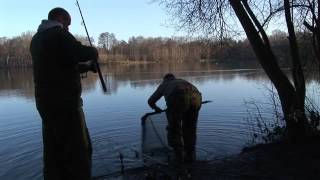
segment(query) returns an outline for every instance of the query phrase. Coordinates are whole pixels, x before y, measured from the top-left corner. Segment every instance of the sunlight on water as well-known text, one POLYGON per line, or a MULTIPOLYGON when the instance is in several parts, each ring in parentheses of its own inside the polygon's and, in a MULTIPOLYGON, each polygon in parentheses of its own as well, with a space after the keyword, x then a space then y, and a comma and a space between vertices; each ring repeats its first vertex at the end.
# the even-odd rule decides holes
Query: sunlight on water
MULTIPOLYGON (((141 129, 140 118, 147 112, 151 111, 146 102, 161 80, 162 76, 167 72, 173 71, 177 75, 195 84, 202 93, 203 100, 212 100, 213 102, 205 104, 200 111, 197 135, 197 152, 204 160, 238 153, 250 140, 251 134, 247 119, 248 115, 244 102, 253 100, 258 103, 264 104, 269 101, 266 87, 270 87, 270 82, 260 70, 245 70, 217 71, 199 66, 192 69, 180 68, 173 69, 169 67, 161 69, 147 66, 135 67, 128 66, 103 69, 107 81, 108 93, 104 94, 95 75, 89 74, 88 78, 83 80, 83 91, 84 109, 88 126, 92 139, 94 151, 93 156, 93 172, 95 176, 120 171, 119 152, 124 154, 126 168, 139 166, 142 162, 136 158, 133 150, 141 151, 141 129)), ((41 179, 42 161, 41 120, 35 108, 32 72, 32 70, 12 70, 1 74, 0 99, 0 179, 41 179), (13 74, 8 79, 8 72, 13 74)), ((319 94, 318 89, 314 88, 309 93, 314 95, 319 94)), ((317 83, 312 81, 309 86, 318 87, 317 83)), ((159 103, 163 109, 165 104, 163 98, 159 103)), ((265 113, 266 118, 272 118, 271 113, 265 113)))

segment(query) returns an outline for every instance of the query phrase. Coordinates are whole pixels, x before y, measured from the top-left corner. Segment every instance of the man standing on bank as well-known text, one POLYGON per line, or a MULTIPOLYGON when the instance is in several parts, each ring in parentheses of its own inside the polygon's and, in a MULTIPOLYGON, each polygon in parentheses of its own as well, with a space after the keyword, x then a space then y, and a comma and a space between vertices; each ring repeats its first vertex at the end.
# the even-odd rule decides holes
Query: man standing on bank
POLYGON ((98 58, 98 53, 95 48, 83 45, 78 41, 74 37, 68 30, 68 27, 71 23, 71 18, 68 12, 62 8, 53 8, 48 15, 48 20, 43 20, 39 26, 36 34, 33 36, 30 47, 33 63, 33 68, 35 87, 35 96, 37 109, 42 119, 43 147, 44 168, 43 172, 45 180, 87 180, 91 179, 91 160, 92 150, 90 138, 85 121, 82 106, 81 91, 80 72, 96 71, 92 63, 88 66, 79 65, 79 62, 90 62, 98 58))
POLYGON ((178 162, 188 162, 186 163, 194 162, 196 157, 195 147, 196 143, 196 130, 198 115, 201 105, 202 99, 201 94, 195 86, 185 80, 181 79, 177 79, 173 74, 169 73, 164 76, 163 81, 156 90, 151 96, 148 100, 149 106, 156 111, 162 111, 155 103, 164 95, 167 107, 166 113, 168 121, 168 125, 167 129, 168 133, 167 136, 169 145, 173 147, 176 158, 178 162))

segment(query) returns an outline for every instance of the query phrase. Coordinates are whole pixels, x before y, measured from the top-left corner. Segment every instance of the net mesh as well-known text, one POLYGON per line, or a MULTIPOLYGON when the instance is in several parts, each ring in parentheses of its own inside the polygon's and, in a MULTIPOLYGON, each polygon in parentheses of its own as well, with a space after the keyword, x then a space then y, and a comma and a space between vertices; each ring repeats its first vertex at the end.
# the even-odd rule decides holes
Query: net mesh
POLYGON ((160 113, 147 115, 143 118, 142 119, 142 152, 153 156, 167 156, 170 151, 170 148, 168 144, 167 137, 167 129, 166 131, 167 124, 167 120, 165 112, 160 113))

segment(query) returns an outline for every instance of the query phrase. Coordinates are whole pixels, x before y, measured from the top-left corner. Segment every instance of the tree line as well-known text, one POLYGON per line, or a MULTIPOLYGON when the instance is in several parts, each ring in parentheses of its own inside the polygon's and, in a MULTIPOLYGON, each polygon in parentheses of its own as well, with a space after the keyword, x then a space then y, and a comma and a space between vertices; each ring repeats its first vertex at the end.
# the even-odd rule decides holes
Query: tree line
POLYGON ((29 48, 31 40, 33 33, 29 32, 24 32, 26 33, 23 33, 19 36, 11 38, 1 37, 0 38, 0 67, 5 67, 20 66, 18 67, 26 66, 30 66, 31 64, 31 56, 29 50, 29 48))
MULTIPOLYGON (((129 38, 128 42, 121 40, 117 40, 113 33, 105 32, 98 37, 98 42, 96 46, 99 50, 100 60, 101 63, 115 62, 128 63, 164 63, 199 62, 208 62, 220 65, 228 65, 234 67, 255 67, 259 66, 256 56, 253 51, 248 39, 238 40, 227 38, 220 40, 200 38, 174 37, 169 38, 159 37, 154 38, 150 37, 146 38, 142 36, 134 37, 129 38)), ((23 67, 32 65, 31 56, 29 52, 29 47, 33 34, 32 32, 25 32, 19 36, 11 38, 0 37, 0 67, 23 67)), ((270 36, 270 43, 276 55, 279 57, 278 60, 281 67, 286 67, 290 66, 290 58, 289 45, 286 33, 276 29, 270 36)), ((308 33, 298 33, 298 41, 303 51, 301 53, 304 57, 304 64, 312 63, 311 35, 308 33)), ((75 35, 76 38, 84 44, 90 44, 85 36, 75 35)), ((93 37, 90 41, 94 42, 93 37)))

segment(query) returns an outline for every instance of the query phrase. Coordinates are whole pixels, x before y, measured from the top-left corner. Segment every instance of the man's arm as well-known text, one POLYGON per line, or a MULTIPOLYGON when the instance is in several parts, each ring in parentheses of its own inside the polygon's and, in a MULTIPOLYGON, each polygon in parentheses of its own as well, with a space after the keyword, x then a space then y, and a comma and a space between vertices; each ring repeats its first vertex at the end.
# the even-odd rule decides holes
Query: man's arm
POLYGON ((153 109, 158 112, 159 111, 161 111, 161 107, 160 109, 156 104, 156 103, 163 95, 164 90, 164 86, 165 85, 161 84, 159 86, 153 94, 149 97, 148 102, 149 106, 153 109))
POLYGON ((98 52, 96 48, 90 46, 82 45, 72 34, 67 31, 63 31, 65 32, 62 32, 61 41, 61 45, 66 56, 70 59, 71 63, 76 64, 77 64, 80 62, 85 62, 91 60, 96 60, 98 57, 98 52))

